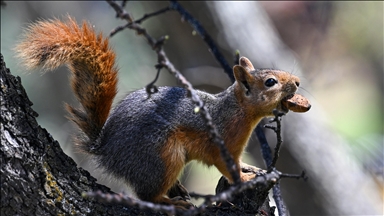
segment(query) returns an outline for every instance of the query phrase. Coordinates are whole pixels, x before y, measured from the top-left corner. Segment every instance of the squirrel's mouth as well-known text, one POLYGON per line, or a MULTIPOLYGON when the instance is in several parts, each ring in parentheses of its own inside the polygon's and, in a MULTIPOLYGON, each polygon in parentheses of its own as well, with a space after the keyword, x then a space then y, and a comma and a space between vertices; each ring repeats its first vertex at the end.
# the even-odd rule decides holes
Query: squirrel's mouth
POLYGON ((278 105, 277 109, 285 113, 289 112, 289 110, 287 106, 286 106, 284 101, 286 101, 294 96, 294 94, 290 94, 286 96, 285 96, 280 102, 278 105))
POLYGON ((299 94, 289 94, 281 100, 281 101, 278 108, 279 109, 282 111, 287 113, 290 110, 294 112, 307 112, 311 107, 311 105, 308 99, 303 96, 299 94))

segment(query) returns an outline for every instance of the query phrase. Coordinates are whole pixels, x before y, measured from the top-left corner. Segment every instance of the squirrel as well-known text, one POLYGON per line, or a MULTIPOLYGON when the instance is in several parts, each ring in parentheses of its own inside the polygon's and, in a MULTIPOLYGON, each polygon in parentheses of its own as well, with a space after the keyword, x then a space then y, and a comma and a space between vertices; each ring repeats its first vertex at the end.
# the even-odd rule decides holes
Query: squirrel
MULTIPOLYGON (((74 143, 82 150, 94 156, 98 165, 114 176, 125 181, 139 199, 156 203, 171 204, 184 207, 191 205, 186 200, 171 196, 172 191, 179 189, 181 196, 186 194, 185 188, 178 182, 178 178, 186 164, 195 159, 209 166, 215 166, 232 184, 233 181, 224 161, 220 156, 219 147, 211 140, 202 117, 194 112, 194 106, 184 88, 176 87, 159 87, 158 92, 148 97, 144 88, 130 93, 112 109, 112 103, 117 92, 118 70, 115 61, 115 54, 109 44, 108 38, 104 38, 102 33, 97 34, 91 26, 84 20, 81 26, 70 15, 65 22, 58 19, 38 21, 27 28, 21 41, 15 48, 17 55, 29 69, 40 67, 44 70, 52 70, 66 63, 71 73, 71 88, 83 108, 75 108, 66 104, 71 120, 82 130, 74 143)), ((212 120, 221 136, 239 171, 241 181, 247 181, 255 177, 255 172, 243 172, 242 168, 257 171, 262 170, 242 162, 241 157, 253 130, 263 117, 273 116, 273 110, 277 109, 286 113, 290 110, 287 101, 295 95, 300 83, 299 78, 286 71, 271 69, 255 69, 250 61, 245 57, 241 57, 238 64, 232 68, 236 81, 225 90, 217 94, 195 90, 211 114, 212 120)), ((310 104, 305 110, 309 110, 310 104)))

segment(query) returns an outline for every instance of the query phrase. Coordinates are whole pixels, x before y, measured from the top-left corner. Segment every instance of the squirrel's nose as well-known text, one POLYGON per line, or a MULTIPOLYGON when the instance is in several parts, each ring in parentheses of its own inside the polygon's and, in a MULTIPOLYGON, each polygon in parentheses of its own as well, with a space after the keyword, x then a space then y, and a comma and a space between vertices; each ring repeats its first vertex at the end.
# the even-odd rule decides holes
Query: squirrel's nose
POLYGON ((295 83, 298 88, 300 84, 300 82, 296 81, 295 83))

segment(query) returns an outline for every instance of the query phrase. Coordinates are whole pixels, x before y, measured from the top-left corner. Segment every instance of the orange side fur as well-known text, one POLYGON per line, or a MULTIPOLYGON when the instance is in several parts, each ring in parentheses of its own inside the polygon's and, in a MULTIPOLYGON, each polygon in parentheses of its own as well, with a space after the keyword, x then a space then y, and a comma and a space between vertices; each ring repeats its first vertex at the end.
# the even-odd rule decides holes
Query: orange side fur
POLYGON ((171 135, 168 138, 160 153, 162 159, 163 159, 165 167, 165 178, 161 187, 164 190, 159 194, 164 195, 171 188, 179 176, 186 163, 186 150, 184 146, 183 139, 180 139, 178 132, 176 132, 171 135))

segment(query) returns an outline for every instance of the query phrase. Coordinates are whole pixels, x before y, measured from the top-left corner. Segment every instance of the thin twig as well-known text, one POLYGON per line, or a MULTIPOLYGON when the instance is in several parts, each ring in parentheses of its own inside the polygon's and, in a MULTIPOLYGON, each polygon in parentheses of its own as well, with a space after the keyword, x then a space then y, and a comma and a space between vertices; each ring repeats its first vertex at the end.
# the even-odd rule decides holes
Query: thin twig
POLYGON ((151 17, 164 13, 171 10, 171 8, 172 7, 168 6, 162 9, 151 13, 146 14, 145 13, 143 17, 134 21, 135 23, 140 24, 142 24, 140 23, 151 17))
POLYGON ((121 6, 123 9, 126 5, 128 1, 129 0, 123 0, 121 4, 121 6))
POLYGON ((289 174, 281 173, 280 176, 282 178, 288 178, 303 179, 305 181, 309 180, 308 179, 308 176, 307 178, 306 173, 304 169, 301 174, 297 175, 298 174, 289 174))
POLYGON ((281 121, 282 117, 285 113, 279 111, 275 109, 273 112, 275 116, 275 118, 270 121, 270 123, 275 122, 276 122, 276 127, 268 125, 265 125, 266 128, 271 129, 276 133, 277 139, 277 143, 274 150, 274 156, 271 163, 268 166, 268 172, 276 167, 276 163, 279 157, 279 155, 283 140, 282 139, 281 132, 282 134, 281 125, 281 121))
MULTIPOLYGON (((170 6, 168 6, 158 11, 156 11, 152 13, 146 14, 141 18, 132 22, 128 22, 127 24, 120 26, 117 27, 111 31, 110 36, 111 37, 117 33, 125 29, 126 28, 130 28, 132 24, 133 23, 140 24, 144 21, 149 18, 166 12, 171 10, 170 6)), ((121 12, 122 16, 127 16, 121 12)), ((129 20, 133 20, 132 16, 131 18, 130 16, 129 20)), ((116 15, 119 17, 120 17, 120 15, 116 15)), ((114 3, 110 3, 110 5, 112 4, 114 3)))
POLYGON ((158 65, 156 65, 157 70, 158 68, 155 79, 146 86, 146 91, 148 96, 148 100, 149 99, 151 95, 158 92, 158 89, 156 85, 154 85, 157 81, 162 68, 162 66, 158 65))
POLYGON ((129 14, 119 5, 114 1, 110 0, 106 0, 109 4, 116 12, 116 17, 126 20, 130 23, 134 21, 133 20, 130 14, 129 14))
MULTIPOLYGON (((284 114, 284 113, 279 112, 276 110, 274 110, 273 113, 275 117, 271 122, 276 122, 276 127, 268 125, 264 125, 264 127, 271 129, 276 133, 277 139, 277 143, 274 150, 274 156, 272 160, 271 155, 271 150, 267 142, 262 144, 263 146, 262 151, 264 148, 264 151, 269 151, 269 155, 268 160, 265 160, 265 161, 267 165, 268 169, 267 173, 277 169, 274 168, 279 157, 280 148, 281 148, 282 141, 281 132, 282 134, 281 125, 281 119, 284 114)), ((287 214, 287 209, 282 198, 280 186, 281 185, 277 184, 273 186, 273 197, 275 201, 277 209, 278 209, 279 216, 286 216, 287 214)), ((262 131, 262 127, 259 127, 258 130, 262 131)), ((266 142, 265 135, 264 136, 265 142, 266 142)), ((259 136, 261 136, 260 133, 259 136)))
POLYGON ((125 29, 127 25, 122 25, 124 26, 119 26, 112 30, 110 33, 109 37, 111 37, 115 35, 117 33, 125 29))

